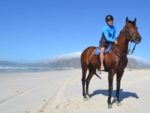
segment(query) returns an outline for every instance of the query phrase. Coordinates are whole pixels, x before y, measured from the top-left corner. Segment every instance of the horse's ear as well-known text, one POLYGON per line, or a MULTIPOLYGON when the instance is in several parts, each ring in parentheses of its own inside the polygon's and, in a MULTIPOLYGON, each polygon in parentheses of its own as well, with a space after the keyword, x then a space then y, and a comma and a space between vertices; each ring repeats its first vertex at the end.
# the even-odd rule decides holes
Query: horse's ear
POLYGON ((136 24, 137 19, 135 18, 133 22, 134 22, 135 26, 136 24))
POLYGON ((126 24, 128 21, 128 17, 126 17, 126 24))

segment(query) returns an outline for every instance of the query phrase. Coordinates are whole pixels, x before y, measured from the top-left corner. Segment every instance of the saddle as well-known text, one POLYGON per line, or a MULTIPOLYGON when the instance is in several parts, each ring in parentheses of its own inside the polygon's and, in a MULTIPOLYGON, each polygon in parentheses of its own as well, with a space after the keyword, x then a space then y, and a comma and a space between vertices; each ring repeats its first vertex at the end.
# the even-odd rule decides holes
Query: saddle
MULTIPOLYGON (((112 44, 110 44, 112 43, 108 44, 107 48, 105 50, 104 54, 108 53, 110 51, 112 44)), ((100 52, 100 47, 97 47, 95 50, 94 55, 99 55, 101 51, 100 52)))

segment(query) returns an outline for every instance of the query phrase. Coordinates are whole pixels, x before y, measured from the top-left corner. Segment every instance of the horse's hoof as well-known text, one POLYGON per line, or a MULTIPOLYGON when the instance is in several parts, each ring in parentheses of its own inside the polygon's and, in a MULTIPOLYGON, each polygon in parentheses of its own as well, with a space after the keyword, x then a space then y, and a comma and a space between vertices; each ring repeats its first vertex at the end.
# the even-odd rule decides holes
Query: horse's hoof
POLYGON ((82 99, 85 101, 89 100, 85 97, 82 99))
POLYGON ((112 104, 108 104, 108 109, 111 109, 112 108, 112 104))
POLYGON ((118 101, 116 102, 117 106, 121 106, 121 102, 118 101))
POLYGON ((92 97, 89 95, 87 95, 86 98, 89 99, 92 97))

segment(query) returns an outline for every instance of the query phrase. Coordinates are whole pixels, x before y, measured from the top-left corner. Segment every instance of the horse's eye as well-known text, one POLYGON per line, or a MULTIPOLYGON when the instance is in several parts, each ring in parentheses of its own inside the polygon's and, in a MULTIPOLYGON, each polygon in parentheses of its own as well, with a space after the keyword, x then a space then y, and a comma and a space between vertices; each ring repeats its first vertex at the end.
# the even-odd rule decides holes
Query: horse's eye
POLYGON ((130 30, 130 27, 127 27, 128 30, 130 30))

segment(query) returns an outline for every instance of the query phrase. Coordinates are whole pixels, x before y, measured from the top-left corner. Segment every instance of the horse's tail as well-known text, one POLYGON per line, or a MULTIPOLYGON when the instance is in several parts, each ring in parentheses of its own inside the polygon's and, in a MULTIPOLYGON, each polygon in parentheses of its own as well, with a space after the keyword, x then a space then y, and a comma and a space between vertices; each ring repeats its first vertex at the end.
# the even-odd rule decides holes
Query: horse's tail
POLYGON ((85 81, 86 77, 86 74, 91 62, 90 59, 90 58, 92 55, 92 54, 96 47, 90 46, 92 47, 89 47, 82 52, 81 57, 81 61, 82 75, 82 82, 85 81))
MULTIPOLYGON (((92 46, 90 47, 89 47, 82 52, 81 57, 81 61, 82 75, 82 82, 85 81, 86 77, 87 71, 89 68, 91 64, 91 58, 93 54, 94 56, 94 53, 93 53, 96 48, 97 47, 92 46)), ((99 78, 101 78, 100 75, 99 77, 97 73, 96 75, 96 71, 94 74, 99 78)))
POLYGON ((85 49, 81 55, 81 61, 82 75, 82 85, 84 83, 85 84, 86 75, 89 63, 88 58, 88 50, 86 48, 86 51, 85 49))

